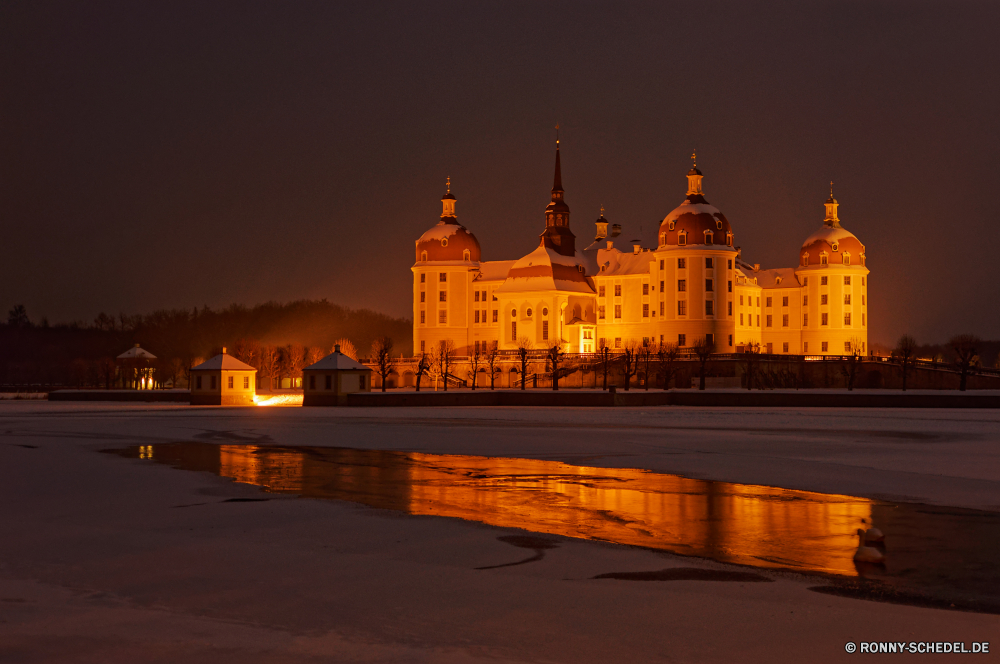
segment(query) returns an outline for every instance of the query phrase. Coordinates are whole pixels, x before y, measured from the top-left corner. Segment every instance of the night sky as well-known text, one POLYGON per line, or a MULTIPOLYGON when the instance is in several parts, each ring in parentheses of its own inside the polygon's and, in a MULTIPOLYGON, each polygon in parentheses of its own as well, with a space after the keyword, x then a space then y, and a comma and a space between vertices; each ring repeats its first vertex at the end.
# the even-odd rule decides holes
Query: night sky
POLYGON ((654 247, 657 225, 684 197, 691 150, 697 148, 707 198, 728 216, 745 259, 766 267, 795 267, 802 241, 820 226, 831 179, 844 225, 868 247, 871 340, 891 343, 905 331, 928 343, 966 332, 1000 338, 1000 280, 995 273, 1000 182, 1000 45, 1000 4, 962 2, 692 3, 529 3, 131 2, 7 2, 0 6, 0 312, 22 302, 35 321, 91 320, 97 313, 315 298, 409 317, 414 240, 438 220, 445 177, 451 175, 459 220, 479 237, 485 260, 519 258, 537 245, 551 184, 555 123, 561 123, 563 182, 579 247, 588 245, 602 203, 610 220, 654 247))

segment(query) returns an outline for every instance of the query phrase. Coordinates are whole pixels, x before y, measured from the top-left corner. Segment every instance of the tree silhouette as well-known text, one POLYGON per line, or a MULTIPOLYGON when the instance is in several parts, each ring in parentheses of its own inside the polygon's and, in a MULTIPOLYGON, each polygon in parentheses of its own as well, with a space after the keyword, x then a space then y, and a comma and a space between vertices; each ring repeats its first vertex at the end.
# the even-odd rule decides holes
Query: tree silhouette
POLYGON ((913 363, 917 342, 912 336, 903 334, 899 339, 894 353, 900 361, 902 369, 902 391, 906 391, 907 385, 908 370, 913 363))
POLYGON ((956 363, 960 372, 960 391, 965 391, 967 386, 967 378, 972 369, 978 364, 978 349, 982 342, 976 335, 967 334, 958 335, 950 339, 949 343, 956 356, 956 363))

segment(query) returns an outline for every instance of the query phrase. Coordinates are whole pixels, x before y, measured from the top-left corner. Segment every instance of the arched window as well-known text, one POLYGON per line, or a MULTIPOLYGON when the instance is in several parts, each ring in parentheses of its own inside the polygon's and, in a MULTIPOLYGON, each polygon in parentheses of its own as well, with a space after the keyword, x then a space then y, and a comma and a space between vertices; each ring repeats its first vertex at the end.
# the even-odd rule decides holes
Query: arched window
POLYGON ((661 246, 665 245, 666 234, 664 233, 660 233, 659 240, 659 245, 661 246))
POLYGON ((803 253, 801 257, 801 266, 808 266, 809 264, 809 254, 807 253, 803 253))
POLYGON ((866 257, 865 254, 862 253, 860 256, 861 260, 861 265, 864 266, 865 266, 866 257))
POLYGON ((727 240, 726 244, 731 247, 732 246, 733 238, 732 233, 727 233, 726 240, 727 240))
POLYGON ((844 266, 845 265, 850 265, 851 263, 851 258, 849 253, 845 252, 842 256, 844 266))
POLYGON ((668 223, 668 230, 672 231, 675 230, 675 220, 674 222, 673 220, 668 223))
POLYGON ((467 262, 471 260, 471 256, 470 251, 466 249, 466 250, 463 251, 463 260, 467 262))
POLYGON ((428 260, 427 253, 426 251, 425 251, 421 253, 421 259, 419 259, 423 262, 425 262, 428 260))
POLYGON ((705 239, 704 244, 709 245, 713 244, 713 233, 710 231, 705 231, 705 239))
POLYGON ((678 234, 678 246, 685 246, 687 242, 687 233, 683 231, 678 234))
POLYGON ((526 312, 528 318, 529 316, 529 319, 532 315, 532 309, 530 308, 528 308, 526 312))
POLYGON ((820 264, 823 265, 827 265, 828 263, 828 255, 826 252, 822 252, 820 256, 820 264))

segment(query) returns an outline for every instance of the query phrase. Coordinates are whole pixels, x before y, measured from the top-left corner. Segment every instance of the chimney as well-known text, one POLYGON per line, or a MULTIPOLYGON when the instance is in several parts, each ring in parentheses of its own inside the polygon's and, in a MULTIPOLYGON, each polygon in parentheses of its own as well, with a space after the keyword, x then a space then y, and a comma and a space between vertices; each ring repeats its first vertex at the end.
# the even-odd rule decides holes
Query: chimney
POLYGON ((642 249, 640 240, 632 240, 631 242, 633 245, 633 253, 637 255, 638 254, 640 253, 642 249))
POLYGON ((227 349, 226 347, 222 347, 222 354, 226 354, 227 353, 227 349))

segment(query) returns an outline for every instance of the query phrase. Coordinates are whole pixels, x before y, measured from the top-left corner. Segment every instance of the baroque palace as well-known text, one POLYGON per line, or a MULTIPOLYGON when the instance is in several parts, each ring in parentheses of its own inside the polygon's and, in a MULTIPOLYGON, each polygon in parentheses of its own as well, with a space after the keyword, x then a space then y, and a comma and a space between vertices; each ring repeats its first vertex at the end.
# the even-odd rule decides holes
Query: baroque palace
POLYGON ((703 196, 703 174, 694 161, 688 174, 687 198, 661 221, 656 249, 620 241, 621 226, 597 218, 594 240, 586 248, 578 248, 561 179, 559 143, 557 139, 551 203, 545 208, 545 226, 536 249, 517 260, 482 261, 480 243, 457 219, 449 180, 440 221, 417 239, 413 272, 414 353, 431 352, 449 340, 458 355, 469 355, 496 342, 500 350, 513 351, 521 345, 540 350, 558 345, 566 353, 597 353, 603 343, 613 350, 629 343, 675 343, 683 350, 704 339, 717 353, 738 352, 755 343, 766 353, 809 355, 867 354, 867 270, 864 244, 841 225, 832 189, 822 226, 803 242, 794 268, 763 269, 743 261, 729 220, 703 196))

